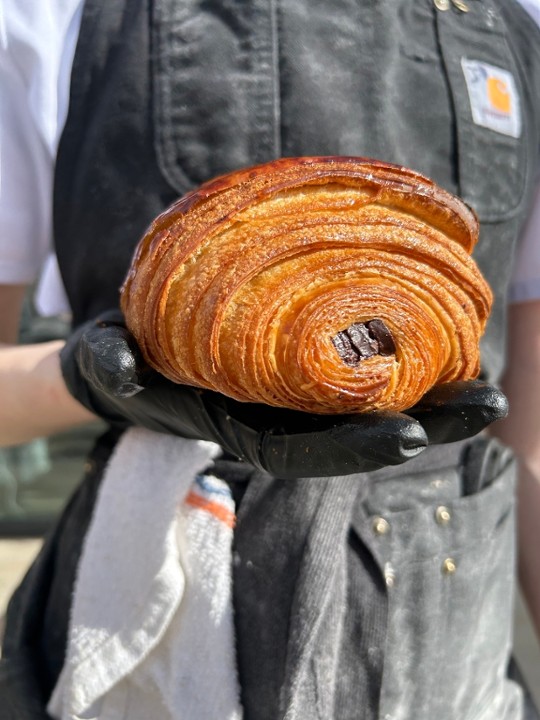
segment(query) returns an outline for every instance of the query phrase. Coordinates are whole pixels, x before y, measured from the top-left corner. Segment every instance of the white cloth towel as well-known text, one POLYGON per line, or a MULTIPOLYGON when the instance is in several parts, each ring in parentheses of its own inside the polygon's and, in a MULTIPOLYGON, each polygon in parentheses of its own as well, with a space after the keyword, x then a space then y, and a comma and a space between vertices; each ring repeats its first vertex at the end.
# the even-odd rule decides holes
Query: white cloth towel
POLYGON ((240 720, 242 716, 235 660, 231 581, 231 552, 234 505, 227 483, 201 473, 219 452, 219 446, 209 442, 185 440, 136 428, 123 434, 105 473, 81 557, 74 594, 66 661, 47 710, 58 720, 120 720, 240 720))

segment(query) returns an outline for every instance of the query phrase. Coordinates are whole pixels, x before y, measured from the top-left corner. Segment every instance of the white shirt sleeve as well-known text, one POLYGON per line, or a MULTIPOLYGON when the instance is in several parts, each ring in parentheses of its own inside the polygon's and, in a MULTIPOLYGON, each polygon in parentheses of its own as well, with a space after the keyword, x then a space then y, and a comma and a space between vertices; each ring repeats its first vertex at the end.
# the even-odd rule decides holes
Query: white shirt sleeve
POLYGON ((0 283, 11 284, 32 282, 36 279, 52 246, 52 201, 54 162, 61 132, 67 115, 71 67, 78 33, 83 2, 79 0, 0 0, 0 283))

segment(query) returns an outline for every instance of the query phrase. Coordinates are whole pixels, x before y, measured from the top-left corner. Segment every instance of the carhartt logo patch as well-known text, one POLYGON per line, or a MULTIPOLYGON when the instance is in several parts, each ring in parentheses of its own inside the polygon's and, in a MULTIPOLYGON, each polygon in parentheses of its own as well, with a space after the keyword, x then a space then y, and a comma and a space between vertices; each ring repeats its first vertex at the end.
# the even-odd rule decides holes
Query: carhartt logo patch
POLYGON ((490 129, 496 132, 516 138, 521 136, 521 113, 519 97, 513 75, 506 70, 483 62, 462 58, 461 63, 466 80, 473 120, 476 124, 490 129))

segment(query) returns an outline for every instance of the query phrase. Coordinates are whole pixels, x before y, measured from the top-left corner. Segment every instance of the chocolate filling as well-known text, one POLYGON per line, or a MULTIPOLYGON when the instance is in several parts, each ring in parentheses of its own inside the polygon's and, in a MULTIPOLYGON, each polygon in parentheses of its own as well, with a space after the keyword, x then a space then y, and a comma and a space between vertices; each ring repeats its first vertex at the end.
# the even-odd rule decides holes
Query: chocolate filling
POLYGON ((395 344, 391 332, 381 319, 375 319, 362 323, 354 323, 346 329, 338 333, 331 339, 340 357, 345 364, 352 366, 356 366, 363 360, 376 355, 388 356, 395 353, 395 344))

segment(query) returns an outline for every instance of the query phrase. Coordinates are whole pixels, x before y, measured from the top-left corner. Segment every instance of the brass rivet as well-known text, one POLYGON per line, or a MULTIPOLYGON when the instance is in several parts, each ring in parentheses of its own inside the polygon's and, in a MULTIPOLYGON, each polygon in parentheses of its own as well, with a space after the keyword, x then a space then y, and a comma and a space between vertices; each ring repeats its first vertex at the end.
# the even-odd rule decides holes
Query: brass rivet
POLYGON ((443 526, 448 525, 451 519, 451 514, 448 508, 444 506, 437 507, 435 512, 435 516, 437 523, 443 526))
POLYGON ((444 573, 450 575, 455 573, 457 569, 457 567, 455 562, 452 558, 448 558, 444 560, 443 564, 442 569, 444 573))
POLYGON ((376 534, 381 535, 387 534, 390 530, 390 526, 388 522, 384 518, 380 517, 376 517, 373 521, 373 530, 376 534))
POLYGON ((469 12, 469 8, 466 3, 462 0, 452 0, 452 4, 458 9, 462 12, 465 12, 463 13, 469 12))
POLYGON ((449 9, 450 5, 450 0, 434 0, 434 4, 437 9, 442 11, 446 11, 449 9))
POLYGON ((94 461, 88 460, 86 461, 85 461, 83 466, 83 470, 85 473, 89 473, 93 471, 95 465, 94 461))

